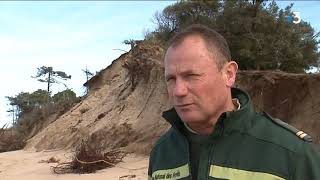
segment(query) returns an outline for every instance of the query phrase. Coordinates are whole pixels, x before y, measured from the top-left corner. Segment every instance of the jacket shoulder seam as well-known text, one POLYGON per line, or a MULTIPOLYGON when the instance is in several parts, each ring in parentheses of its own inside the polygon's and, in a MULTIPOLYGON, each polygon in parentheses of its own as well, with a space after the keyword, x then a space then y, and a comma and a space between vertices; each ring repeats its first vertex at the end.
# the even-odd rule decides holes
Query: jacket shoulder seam
POLYGON ((275 146, 279 147, 291 152, 296 154, 297 152, 299 155, 298 151, 295 151, 285 146, 281 145, 277 143, 275 143, 269 140, 262 138, 260 138, 249 133, 243 133, 246 135, 252 137, 257 140, 260 141, 264 142, 265 143, 271 144, 275 146))
POLYGON ((311 136, 304 132, 300 130, 299 130, 295 127, 277 118, 274 118, 266 112, 264 111, 263 113, 266 118, 276 125, 295 135, 298 138, 302 140, 307 142, 311 142, 313 141, 311 136))

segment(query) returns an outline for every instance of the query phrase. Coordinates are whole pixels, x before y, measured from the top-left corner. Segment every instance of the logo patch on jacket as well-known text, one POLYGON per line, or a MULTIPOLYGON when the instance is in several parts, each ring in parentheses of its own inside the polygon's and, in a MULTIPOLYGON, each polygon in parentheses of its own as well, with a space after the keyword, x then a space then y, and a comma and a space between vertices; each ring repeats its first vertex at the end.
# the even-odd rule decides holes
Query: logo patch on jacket
POLYGON ((158 170, 152 173, 152 180, 173 180, 180 179, 186 177, 188 177, 190 173, 189 172, 189 168, 188 164, 186 164, 184 165, 176 168, 168 169, 158 170))

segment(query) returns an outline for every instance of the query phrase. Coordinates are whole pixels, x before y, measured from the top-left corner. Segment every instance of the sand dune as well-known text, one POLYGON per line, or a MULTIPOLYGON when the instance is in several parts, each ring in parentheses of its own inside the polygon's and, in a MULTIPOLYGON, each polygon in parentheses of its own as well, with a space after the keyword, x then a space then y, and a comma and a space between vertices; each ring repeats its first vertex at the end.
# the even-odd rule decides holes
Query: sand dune
POLYGON ((119 167, 115 167, 98 171, 98 172, 91 174, 67 174, 59 175, 52 173, 51 167, 57 165, 57 163, 42 163, 39 161, 45 161, 52 157, 60 160, 60 162, 64 162, 69 161, 72 154, 71 152, 58 151, 44 152, 16 151, 0 153, 0 180, 15 180, 19 179, 28 180, 74 180, 74 179, 81 180, 130 180, 143 180, 147 179, 147 173, 148 157, 139 156, 132 154, 128 155, 124 158, 122 163, 119 163, 119 167), (137 170, 128 170, 130 169, 139 169, 137 170))

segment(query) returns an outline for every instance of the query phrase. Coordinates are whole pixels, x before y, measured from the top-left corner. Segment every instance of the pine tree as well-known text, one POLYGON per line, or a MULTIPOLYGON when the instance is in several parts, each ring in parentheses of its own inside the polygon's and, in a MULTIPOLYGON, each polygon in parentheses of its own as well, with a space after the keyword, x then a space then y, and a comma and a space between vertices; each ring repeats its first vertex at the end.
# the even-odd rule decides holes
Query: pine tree
POLYGON ((246 70, 254 69, 255 70, 280 70, 290 72, 304 72, 310 68, 319 64, 320 54, 318 50, 319 40, 317 40, 320 34, 314 31, 310 24, 302 20, 299 24, 288 22, 288 17, 294 17, 292 10, 293 4, 281 10, 274 1, 268 3, 263 0, 255 0, 249 1, 245 0, 223 1, 192 1, 180 1, 172 5, 168 6, 161 12, 156 13, 154 19, 157 27, 150 37, 155 37, 166 43, 175 33, 192 24, 203 24, 214 29, 225 37, 230 47, 233 60, 237 61, 241 69, 246 70))
POLYGON ((61 84, 61 83, 65 86, 66 86, 65 84, 59 81, 58 80, 58 79, 65 80, 71 79, 71 75, 67 75, 65 72, 59 71, 53 71, 53 68, 51 67, 41 66, 43 67, 37 68, 37 72, 36 76, 32 77, 34 78, 38 78, 38 81, 47 83, 47 91, 48 93, 52 92, 50 90, 51 84, 56 83, 61 84), (42 78, 43 77, 45 78, 42 78))

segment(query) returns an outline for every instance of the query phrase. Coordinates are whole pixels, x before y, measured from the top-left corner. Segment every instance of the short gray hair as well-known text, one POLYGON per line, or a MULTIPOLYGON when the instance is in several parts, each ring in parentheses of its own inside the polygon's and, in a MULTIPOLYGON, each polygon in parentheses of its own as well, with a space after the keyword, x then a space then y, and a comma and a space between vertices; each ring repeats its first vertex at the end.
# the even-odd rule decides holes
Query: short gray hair
POLYGON ((213 51, 217 50, 218 58, 219 56, 217 63, 216 61, 219 70, 222 70, 221 69, 225 63, 231 61, 231 55, 229 47, 227 42, 223 36, 214 30, 203 25, 198 24, 194 24, 184 29, 176 34, 169 42, 168 47, 173 47, 177 46, 182 43, 184 39, 192 35, 197 35, 201 37, 204 41, 206 45, 209 52, 213 55, 214 55, 213 51))

